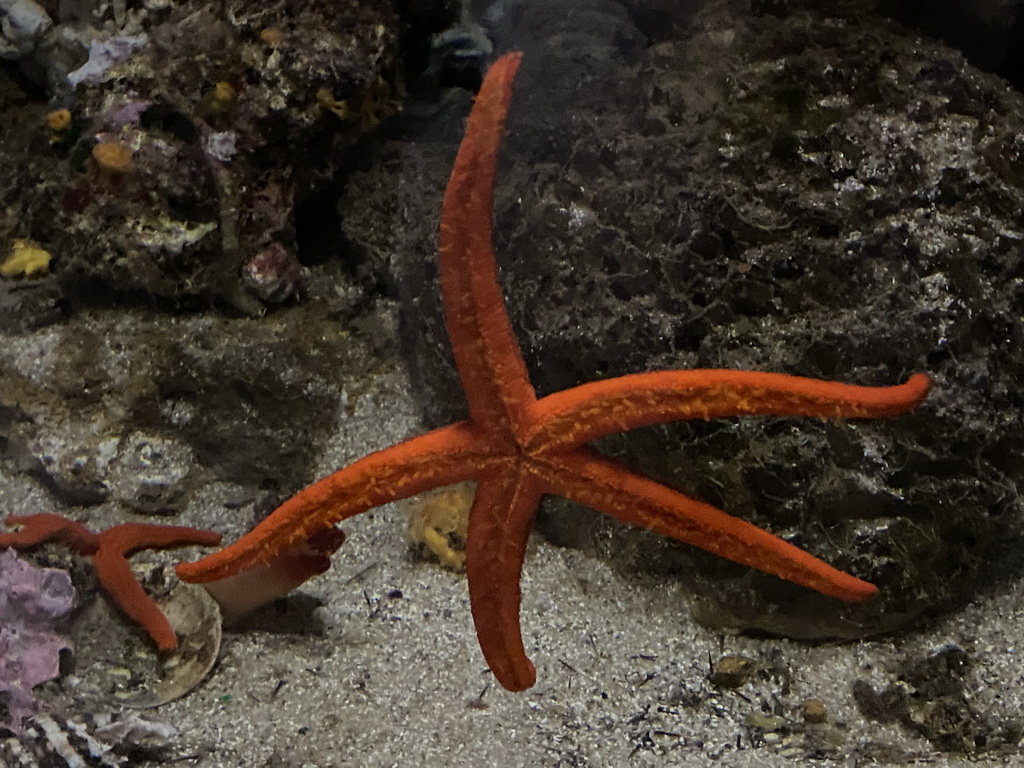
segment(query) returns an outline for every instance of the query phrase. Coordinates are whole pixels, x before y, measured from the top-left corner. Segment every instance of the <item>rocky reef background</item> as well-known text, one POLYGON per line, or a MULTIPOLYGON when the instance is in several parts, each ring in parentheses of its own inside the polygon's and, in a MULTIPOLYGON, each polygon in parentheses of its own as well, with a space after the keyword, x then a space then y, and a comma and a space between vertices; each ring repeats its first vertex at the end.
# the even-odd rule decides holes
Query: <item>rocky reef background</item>
MULTIPOLYGON (((815 637, 865 635, 958 605, 1016 555, 1021 529, 1022 284, 1021 235, 1021 96, 1001 79, 970 67, 961 55, 849 2, 822 16, 813 4, 711 4, 686 23, 648 25, 618 4, 593 2, 565 14, 549 5, 532 6, 496 29, 502 45, 527 50, 514 99, 495 211, 496 242, 506 295, 533 379, 541 394, 597 378, 660 368, 737 368, 771 370, 872 385, 895 384, 915 370, 933 375, 935 391, 917 412, 892 421, 830 423, 785 419, 740 419, 643 430, 605 441, 603 447, 701 499, 755 522, 882 586, 884 598, 853 610, 640 531, 624 531, 597 515, 552 502, 542 528, 554 541, 597 548, 629 567, 676 574, 692 583, 702 616, 715 623, 815 637)), ((384 163, 351 179, 343 203, 345 231, 394 276, 407 351, 429 423, 445 423, 463 412, 445 342, 434 278, 432 221, 451 156, 444 138, 429 146, 387 143, 384 163), (393 185, 395 174, 410 166, 412 179, 432 179, 433 197, 412 185, 393 185), (363 226, 401 211, 400 227, 363 226)))

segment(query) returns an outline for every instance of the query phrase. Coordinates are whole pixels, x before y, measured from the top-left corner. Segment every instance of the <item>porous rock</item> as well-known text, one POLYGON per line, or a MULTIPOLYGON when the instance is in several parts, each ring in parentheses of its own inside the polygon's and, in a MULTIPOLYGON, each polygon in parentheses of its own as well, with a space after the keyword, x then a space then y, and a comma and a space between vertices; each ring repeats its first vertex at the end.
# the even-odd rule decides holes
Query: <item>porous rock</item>
MULTIPOLYGON (((48 136, 43 111, 32 106, 11 113, 11 130, 1 137, 0 240, 11 232, 29 234, 55 254, 54 279, 72 300, 93 302, 123 295, 192 308, 224 303, 247 314, 261 314, 264 300, 277 303, 301 297, 304 281, 288 277, 302 265, 282 264, 288 275, 263 275, 255 295, 242 283, 242 267, 267 249, 296 253, 299 211, 318 211, 318 196, 327 192, 355 144, 397 108, 401 94, 397 65, 398 19, 389 1, 338 3, 329 1, 210 4, 189 0, 180 3, 132 4, 116 32, 98 7, 90 28, 59 17, 53 33, 78 53, 77 70, 45 56, 58 45, 42 46, 36 54, 52 98, 71 111, 71 127, 48 136)), ((316 233, 301 244, 310 263, 325 261, 335 244, 316 233)))
MULTIPOLYGON (((833 422, 787 418, 741 418, 645 429, 605 440, 598 446, 683 491, 759 525, 881 588, 881 598, 853 608, 561 502, 547 502, 540 527, 552 540, 603 552, 624 569, 652 570, 692 584, 700 617, 721 626, 766 629, 802 637, 865 636, 956 606, 987 580, 1001 578, 1001 544, 1021 535, 1024 440, 1020 413, 1024 402, 1022 220, 1024 193, 1024 100, 1000 80, 970 67, 958 52, 920 39, 857 1, 838 5, 715 3, 699 11, 685 30, 666 27, 660 40, 645 38, 622 5, 522 2, 492 26, 498 52, 524 39, 527 26, 549 32, 525 57, 514 92, 494 204, 495 244, 507 305, 539 395, 599 378, 667 368, 760 369, 868 385, 895 385, 917 370, 929 373, 935 388, 919 410, 892 420, 833 422)), ((433 426, 466 416, 440 315, 435 250, 440 200, 470 98, 457 92, 426 120, 410 107, 406 143, 392 143, 375 169, 352 180, 343 210, 348 235, 393 283, 401 299, 405 346, 426 418, 433 426)))

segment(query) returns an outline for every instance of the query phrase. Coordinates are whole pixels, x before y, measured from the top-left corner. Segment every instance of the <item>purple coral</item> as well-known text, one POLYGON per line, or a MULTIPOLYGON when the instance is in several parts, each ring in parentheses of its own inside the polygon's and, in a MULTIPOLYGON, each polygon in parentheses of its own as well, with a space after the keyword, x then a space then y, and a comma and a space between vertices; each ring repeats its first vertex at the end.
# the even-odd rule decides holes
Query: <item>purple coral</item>
POLYGON ((36 703, 32 693, 33 687, 59 675, 59 651, 70 647, 69 642, 54 631, 58 621, 74 604, 75 592, 68 574, 63 570, 37 568, 22 560, 11 550, 0 551, 0 725, 19 731, 24 719, 32 713, 36 703))

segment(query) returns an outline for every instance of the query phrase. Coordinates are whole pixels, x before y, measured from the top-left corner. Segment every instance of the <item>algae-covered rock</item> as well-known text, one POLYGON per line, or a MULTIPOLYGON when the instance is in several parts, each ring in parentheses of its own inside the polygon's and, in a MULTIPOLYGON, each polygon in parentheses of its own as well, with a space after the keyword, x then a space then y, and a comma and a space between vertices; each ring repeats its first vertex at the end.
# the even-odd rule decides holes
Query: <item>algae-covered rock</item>
MULTIPOLYGON (((917 370, 933 376, 934 390, 919 410, 894 420, 827 423, 807 419, 743 418, 638 430, 598 446, 673 486, 770 530, 838 567, 878 584, 883 596, 855 609, 557 501, 540 527, 553 541, 600 550, 625 569, 652 570, 693 585, 701 618, 728 627, 754 627, 806 637, 868 635, 959 604, 987 578, 998 578, 1001 544, 1021 532, 1024 435, 1020 427, 1024 390, 1021 264, 1024 204, 1024 100, 1000 80, 969 67, 958 52, 920 39, 857 2, 825 9, 815 4, 715 3, 698 12, 687 29, 649 45, 617 3, 523 3, 495 24, 498 52, 534 24, 549 34, 528 47, 516 82, 495 197, 495 247, 512 320, 538 394, 629 372, 674 368, 760 369, 868 385, 895 385, 917 370)), ((377 171, 352 180, 344 210, 349 236, 387 271, 401 296, 408 354, 428 421, 438 425, 465 414, 441 321, 433 254, 439 202, 469 98, 453 98, 432 122, 409 120, 407 130, 418 142, 390 145, 377 171), (394 220, 391 228, 358 223, 394 220)))
POLYGON ((51 268, 71 299, 95 301, 116 296, 156 298, 181 306, 228 305, 247 314, 260 314, 264 302, 279 303, 301 297, 305 285, 298 251, 308 263, 320 263, 338 246, 321 227, 300 244, 298 216, 315 215, 356 143, 397 109, 402 94, 398 58, 398 18, 389 2, 338 3, 322 0, 295 5, 284 2, 213 4, 189 0, 171 3, 131 4, 112 20, 110 4, 81 7, 86 25, 66 6, 54 9, 53 24, 19 58, 27 74, 36 74, 52 103, 11 111, 11 130, 0 139, 0 199, 7 208, 0 216, 0 249, 8 237, 29 234, 58 256, 51 268), (55 129, 52 115, 67 114, 55 129), (268 269, 266 253, 279 254, 268 269))

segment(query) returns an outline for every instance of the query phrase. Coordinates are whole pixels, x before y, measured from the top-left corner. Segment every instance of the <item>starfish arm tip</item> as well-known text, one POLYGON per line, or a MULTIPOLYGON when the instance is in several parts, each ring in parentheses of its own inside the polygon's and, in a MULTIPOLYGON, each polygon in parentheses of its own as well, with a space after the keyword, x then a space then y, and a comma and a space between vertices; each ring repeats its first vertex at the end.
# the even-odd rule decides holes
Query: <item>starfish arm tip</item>
POLYGON ((502 669, 492 668, 492 672, 503 687, 511 692, 521 692, 530 688, 536 683, 536 671, 533 663, 527 659, 524 664, 502 669))
POLYGON ((198 561, 181 563, 175 566, 176 575, 183 581, 190 583, 202 583, 206 581, 215 579, 216 575, 207 579, 205 572, 207 569, 202 566, 205 558, 198 561))
POLYGON ((915 407, 923 401, 928 394, 933 384, 932 378, 926 373, 919 372, 914 374, 905 382, 904 386, 910 389, 914 394, 913 402, 915 407))
POLYGON ((873 584, 841 571, 837 571, 828 566, 825 566, 830 573, 821 584, 813 583, 804 583, 808 587, 831 597, 853 604, 860 604, 868 602, 880 594, 880 589, 873 584))
POLYGON ((151 628, 146 628, 155 642, 160 652, 168 652, 176 650, 178 645, 177 637, 172 630, 169 636, 162 635, 158 636, 151 628))

